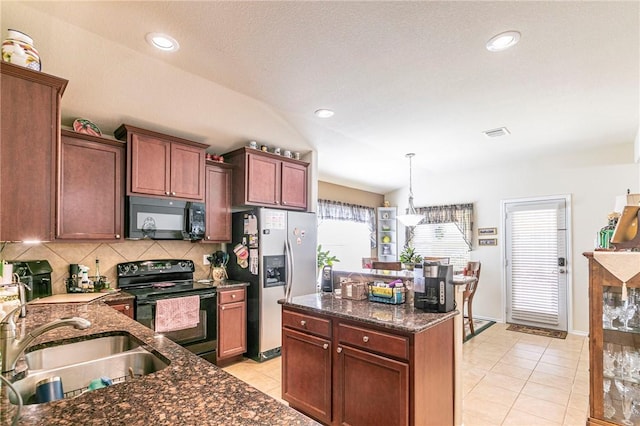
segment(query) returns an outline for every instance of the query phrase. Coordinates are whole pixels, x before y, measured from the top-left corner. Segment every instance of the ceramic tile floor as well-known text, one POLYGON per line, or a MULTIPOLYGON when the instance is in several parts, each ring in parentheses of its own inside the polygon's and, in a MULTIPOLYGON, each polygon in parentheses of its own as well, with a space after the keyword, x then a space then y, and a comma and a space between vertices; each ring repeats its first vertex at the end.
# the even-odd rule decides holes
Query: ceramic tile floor
MULTIPOLYGON (((463 347, 463 426, 495 426, 499 425, 520 426, 584 426, 587 418, 589 385, 588 368, 588 338, 569 334, 566 339, 556 339, 525 334, 506 330, 507 325, 497 323, 465 343, 463 347)), ((248 359, 225 368, 226 371, 277 399, 281 399, 281 357, 260 363, 248 359)))

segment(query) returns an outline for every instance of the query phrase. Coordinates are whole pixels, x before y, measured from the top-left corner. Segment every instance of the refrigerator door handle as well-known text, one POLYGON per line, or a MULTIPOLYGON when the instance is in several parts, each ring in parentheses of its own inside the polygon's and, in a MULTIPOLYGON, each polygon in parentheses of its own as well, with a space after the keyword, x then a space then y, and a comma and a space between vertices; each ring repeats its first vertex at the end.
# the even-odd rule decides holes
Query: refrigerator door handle
POLYGON ((294 270, 293 255, 289 238, 285 238, 285 255, 287 263, 286 278, 285 297, 288 303, 291 299, 292 282, 292 278, 294 274, 294 270))

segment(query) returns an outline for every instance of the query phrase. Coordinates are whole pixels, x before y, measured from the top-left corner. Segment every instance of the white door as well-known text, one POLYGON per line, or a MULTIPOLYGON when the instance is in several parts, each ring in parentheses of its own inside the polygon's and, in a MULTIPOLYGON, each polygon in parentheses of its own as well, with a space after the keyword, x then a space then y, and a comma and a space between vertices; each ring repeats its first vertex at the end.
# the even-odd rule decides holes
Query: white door
POLYGON ((507 202, 504 203, 505 243, 505 262, 507 323, 512 323, 558 330, 567 331, 568 325, 568 289, 567 268, 569 264, 568 249, 569 233, 567 229, 567 205, 570 201, 570 197, 554 198, 507 202))

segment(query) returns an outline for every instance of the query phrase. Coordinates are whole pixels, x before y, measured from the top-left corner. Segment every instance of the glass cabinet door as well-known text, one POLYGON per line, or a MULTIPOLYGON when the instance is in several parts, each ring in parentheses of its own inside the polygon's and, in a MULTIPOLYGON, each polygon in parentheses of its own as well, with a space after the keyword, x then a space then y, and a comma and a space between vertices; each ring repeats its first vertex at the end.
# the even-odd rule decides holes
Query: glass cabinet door
MULTIPOLYGON (((601 381, 594 382, 594 394, 600 386, 602 398, 597 397, 592 400, 599 403, 596 412, 601 413, 604 420, 617 424, 630 425, 640 425, 640 316, 638 312, 640 305, 640 289, 632 287, 626 289, 627 297, 625 301, 623 297, 623 288, 619 285, 602 285, 602 347, 602 368, 596 372, 592 371, 592 379, 601 377, 601 381)), ((599 355, 593 354, 598 361, 599 355)))

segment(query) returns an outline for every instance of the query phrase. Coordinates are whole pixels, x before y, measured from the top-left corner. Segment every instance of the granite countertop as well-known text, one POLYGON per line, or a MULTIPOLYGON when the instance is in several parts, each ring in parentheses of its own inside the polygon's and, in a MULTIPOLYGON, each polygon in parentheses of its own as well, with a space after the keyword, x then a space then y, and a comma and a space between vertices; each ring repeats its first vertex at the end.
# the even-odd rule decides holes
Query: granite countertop
MULTIPOLYGON (((76 330, 70 327, 54 329, 41 336, 26 350, 52 346, 61 339, 83 340, 92 335, 99 334, 106 335, 127 332, 143 342, 146 348, 171 362, 166 368, 151 374, 108 387, 85 393, 73 398, 35 405, 25 405, 21 411, 20 425, 150 425, 316 425, 314 421, 229 374, 164 337, 123 315, 99 301, 86 304, 28 305, 27 316, 17 322, 18 330, 31 330, 40 325, 61 317, 76 316, 88 319, 93 325, 86 330, 76 330)), ((0 389, 0 425, 10 424, 16 410, 15 406, 9 404, 7 396, 8 388, 3 385, 0 389)), ((108 297, 123 297, 124 293, 108 297)))
POLYGON ((289 301, 282 300, 278 302, 284 306, 299 309, 313 313, 324 314, 351 320, 355 320, 395 330, 412 333, 418 333, 450 319, 460 313, 456 310, 446 313, 429 313, 415 308, 412 304, 404 303, 399 305, 371 302, 367 299, 363 300, 351 300, 338 297, 333 293, 317 293, 294 297, 289 301))

